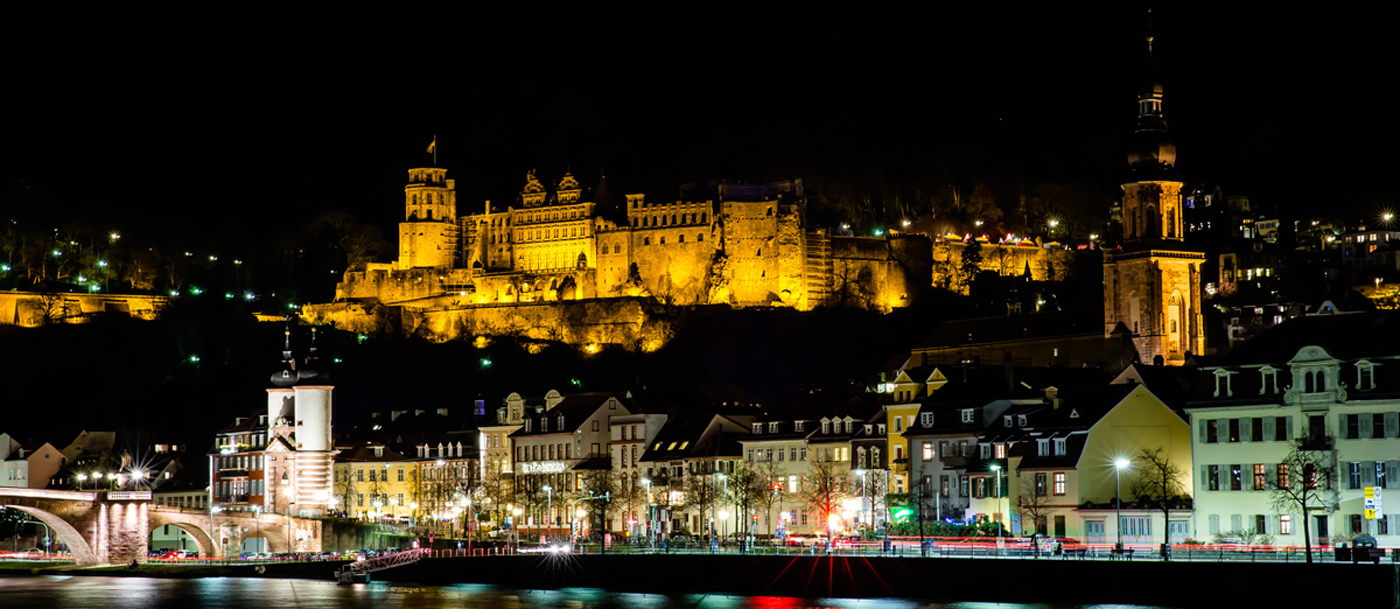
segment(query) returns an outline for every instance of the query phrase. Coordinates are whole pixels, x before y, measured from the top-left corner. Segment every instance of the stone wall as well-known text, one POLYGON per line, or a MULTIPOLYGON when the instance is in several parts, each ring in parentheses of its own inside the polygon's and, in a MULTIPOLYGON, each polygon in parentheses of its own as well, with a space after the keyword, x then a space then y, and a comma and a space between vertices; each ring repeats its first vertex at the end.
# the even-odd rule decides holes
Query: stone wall
POLYGON ((50 322, 80 323, 99 315, 122 315, 153 321, 168 304, 170 300, 164 296, 81 293, 2 292, 0 296, 0 325, 15 325, 34 327, 50 322))

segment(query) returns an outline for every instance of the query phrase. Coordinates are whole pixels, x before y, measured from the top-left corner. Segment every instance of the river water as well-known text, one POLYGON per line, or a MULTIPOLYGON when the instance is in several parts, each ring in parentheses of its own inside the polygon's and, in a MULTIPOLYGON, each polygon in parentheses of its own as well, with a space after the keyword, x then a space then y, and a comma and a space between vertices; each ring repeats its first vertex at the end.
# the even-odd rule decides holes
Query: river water
MULTIPOLYGON (((385 583, 362 584, 343 586, 327 581, 245 578, 212 578, 185 580, 123 577, 24 576, 20 577, 0 577, 0 608, 57 607, 67 609, 106 608, 120 609, 193 608, 322 609, 406 609, 446 607, 468 609, 931 609, 1030 609, 1031 605, 984 603, 930 603, 901 599, 803 599, 783 597, 750 597, 711 595, 666 595, 610 592, 598 589, 580 588, 557 590, 519 590, 487 585, 420 586, 385 583)), ((1109 608, 1142 607, 1126 605, 1034 605, 1035 609, 1080 607, 1109 608)))

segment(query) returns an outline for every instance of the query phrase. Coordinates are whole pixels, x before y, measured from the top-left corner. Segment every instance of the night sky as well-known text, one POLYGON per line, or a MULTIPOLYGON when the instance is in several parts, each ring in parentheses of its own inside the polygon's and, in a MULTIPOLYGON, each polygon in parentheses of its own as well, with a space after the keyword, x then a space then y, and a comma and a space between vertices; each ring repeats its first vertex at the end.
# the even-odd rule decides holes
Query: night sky
MULTIPOLYGON (((1083 184, 1116 198, 1144 69, 1146 13, 1139 4, 1112 2, 1089 6, 1020 8, 993 2, 957 9, 869 4, 775 8, 720 4, 610 11, 591 4, 565 10, 515 2, 449 10, 385 5, 373 13, 338 5, 257 10, 190 3, 158 7, 116 2, 89 8, 49 3, 30 9, 3 8, 5 87, 3 190, 8 214, 55 222, 79 216, 129 231, 184 235, 212 248, 271 228, 269 221, 293 226, 326 209, 346 209, 390 232, 400 216, 405 169, 429 163, 425 148, 434 135, 459 190, 459 209, 475 210, 483 199, 511 203, 531 167, 551 183, 568 167, 589 187, 605 168, 614 193, 643 192, 653 199, 673 199, 681 182, 718 178, 755 179, 877 170, 893 180, 934 172, 964 183, 992 176, 1083 184)), ((1251 3, 1233 7, 1161 7, 1155 11, 1157 78, 1167 87, 1165 109, 1186 178, 1303 215, 1314 208, 1363 214, 1394 201, 1388 179, 1396 162, 1397 115, 1386 97, 1395 71, 1389 14, 1312 5, 1307 10, 1251 3)))

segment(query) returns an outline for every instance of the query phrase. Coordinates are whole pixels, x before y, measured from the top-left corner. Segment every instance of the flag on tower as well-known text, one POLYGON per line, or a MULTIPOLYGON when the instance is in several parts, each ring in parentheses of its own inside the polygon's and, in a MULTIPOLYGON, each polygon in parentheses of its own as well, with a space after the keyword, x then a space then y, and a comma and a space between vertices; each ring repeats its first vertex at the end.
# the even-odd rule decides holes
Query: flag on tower
POLYGON ((433 140, 427 149, 428 154, 429 153, 434 153, 436 145, 435 136, 433 140))

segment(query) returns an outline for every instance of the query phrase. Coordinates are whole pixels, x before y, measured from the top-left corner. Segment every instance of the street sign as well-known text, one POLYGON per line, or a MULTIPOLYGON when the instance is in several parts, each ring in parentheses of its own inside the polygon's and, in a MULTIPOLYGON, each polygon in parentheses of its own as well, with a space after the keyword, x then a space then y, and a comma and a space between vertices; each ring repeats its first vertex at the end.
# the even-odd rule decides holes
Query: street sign
POLYGON ((1382 511, 1383 507, 1382 502, 1382 489, 1373 486, 1364 488, 1363 506, 1366 519, 1375 520, 1377 513, 1382 511))

